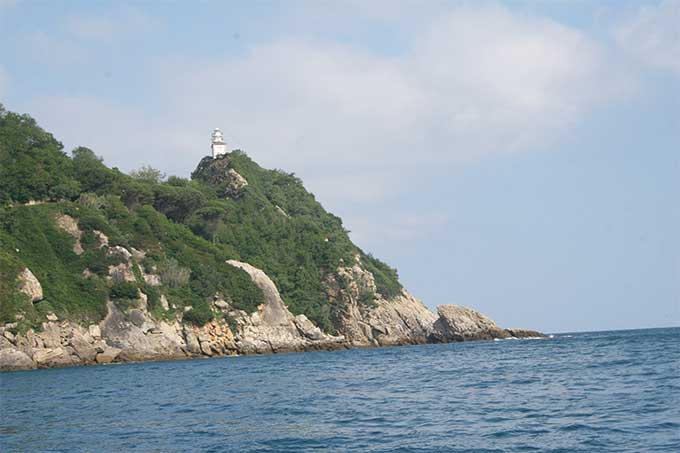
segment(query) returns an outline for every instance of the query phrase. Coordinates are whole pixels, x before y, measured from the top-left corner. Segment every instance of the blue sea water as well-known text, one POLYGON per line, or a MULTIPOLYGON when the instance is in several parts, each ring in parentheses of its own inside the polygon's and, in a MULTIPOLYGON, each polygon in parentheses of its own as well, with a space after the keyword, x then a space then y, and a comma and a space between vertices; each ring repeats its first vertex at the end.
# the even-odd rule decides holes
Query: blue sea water
POLYGON ((478 452, 524 451, 541 452, 629 452, 657 451, 680 452, 680 328, 556 335, 552 340, 514 340, 262 356, 69 368, 0 374, 0 450, 5 451, 122 452, 241 451, 478 452))

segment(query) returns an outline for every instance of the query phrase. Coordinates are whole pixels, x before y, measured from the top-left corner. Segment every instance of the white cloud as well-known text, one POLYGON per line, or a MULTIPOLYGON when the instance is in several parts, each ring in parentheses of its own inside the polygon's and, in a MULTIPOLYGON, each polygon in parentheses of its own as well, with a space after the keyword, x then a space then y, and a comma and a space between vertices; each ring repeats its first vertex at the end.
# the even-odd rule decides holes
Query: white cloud
POLYGON ((641 7, 637 12, 619 25, 616 30, 616 38, 623 49, 629 51, 641 61, 659 68, 668 69, 680 75, 680 0, 666 0, 657 5, 641 7))
POLYGON ((417 186, 420 169, 441 166, 491 153, 504 153, 550 147, 584 118, 592 107, 626 94, 627 85, 616 78, 615 64, 602 46, 579 31, 546 19, 498 8, 457 8, 427 25, 398 56, 382 56, 354 47, 292 38, 250 48, 246 55, 199 58, 189 55, 153 60, 145 75, 150 99, 142 112, 138 106, 122 106, 96 98, 62 97, 34 101, 30 110, 69 144, 87 143, 113 163, 128 169, 146 163, 162 167, 166 171, 187 173, 208 150, 208 134, 211 127, 222 126, 234 147, 243 148, 264 166, 296 170, 324 200, 334 198, 339 188, 352 199, 376 202, 417 186))

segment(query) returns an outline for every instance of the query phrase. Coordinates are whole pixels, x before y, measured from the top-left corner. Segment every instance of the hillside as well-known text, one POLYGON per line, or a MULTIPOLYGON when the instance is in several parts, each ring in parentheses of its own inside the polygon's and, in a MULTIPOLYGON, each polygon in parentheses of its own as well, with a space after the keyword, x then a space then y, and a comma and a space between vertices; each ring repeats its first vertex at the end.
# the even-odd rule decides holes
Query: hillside
POLYGON ((54 366, 115 360, 142 360, 169 357, 346 347, 352 345, 402 344, 444 340, 432 330, 437 317, 402 288, 395 270, 353 245, 339 218, 325 211, 294 174, 261 168, 242 151, 202 159, 189 179, 173 176, 166 178, 149 166, 128 175, 108 166, 91 150, 80 146, 67 155, 59 141, 38 126, 31 117, 6 111, 0 104, 0 326, 0 354, 5 351, 5 362, 23 361, 23 367, 54 366))

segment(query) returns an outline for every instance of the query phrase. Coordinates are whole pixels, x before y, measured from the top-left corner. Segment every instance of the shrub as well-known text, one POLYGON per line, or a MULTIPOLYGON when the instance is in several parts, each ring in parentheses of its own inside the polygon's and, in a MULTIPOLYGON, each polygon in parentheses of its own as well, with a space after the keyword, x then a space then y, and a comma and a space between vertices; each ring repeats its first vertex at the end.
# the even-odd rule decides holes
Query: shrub
POLYGON ((110 297, 113 299, 136 299, 138 296, 138 288, 136 283, 123 281, 119 281, 114 283, 110 290, 110 297))
POLYGON ((214 315, 208 304, 208 302, 202 299, 199 303, 195 303, 192 309, 184 314, 183 319, 185 322, 189 322, 195 325, 200 326, 204 325, 213 319, 214 315))
POLYGON ((190 270, 179 265, 178 261, 173 258, 171 258, 163 263, 159 270, 159 274, 162 282, 171 287, 179 287, 187 285, 191 274, 190 270))

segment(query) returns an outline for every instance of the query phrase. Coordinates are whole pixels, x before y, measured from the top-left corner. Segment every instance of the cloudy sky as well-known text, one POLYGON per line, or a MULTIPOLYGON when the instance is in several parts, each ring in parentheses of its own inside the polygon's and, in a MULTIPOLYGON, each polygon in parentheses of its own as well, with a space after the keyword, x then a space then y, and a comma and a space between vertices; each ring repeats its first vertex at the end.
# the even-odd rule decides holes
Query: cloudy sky
POLYGON ((341 216, 356 243, 397 267, 405 285, 429 306, 452 302, 477 308, 504 325, 564 331, 680 325, 680 1, 446 1, 396 1, 120 2, 0 0, 0 101, 10 110, 30 113, 68 147, 90 146, 110 164, 127 171, 147 164, 184 177, 209 150, 210 129, 221 126, 232 148, 241 148, 263 166, 296 172, 327 209, 341 216))

